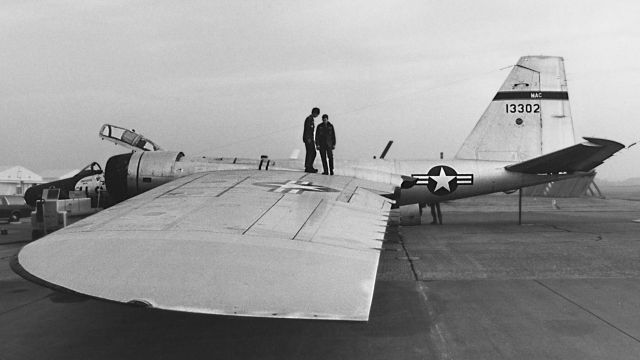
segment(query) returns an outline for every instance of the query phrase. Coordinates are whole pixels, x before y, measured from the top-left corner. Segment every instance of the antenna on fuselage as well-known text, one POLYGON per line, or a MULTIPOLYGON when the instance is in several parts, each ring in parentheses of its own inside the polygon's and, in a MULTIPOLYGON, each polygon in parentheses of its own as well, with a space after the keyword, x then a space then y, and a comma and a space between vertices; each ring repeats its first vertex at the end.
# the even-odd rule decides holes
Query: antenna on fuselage
POLYGON ((393 140, 389 140, 387 144, 379 158, 382 159, 384 159, 389 150, 393 143, 393 140))

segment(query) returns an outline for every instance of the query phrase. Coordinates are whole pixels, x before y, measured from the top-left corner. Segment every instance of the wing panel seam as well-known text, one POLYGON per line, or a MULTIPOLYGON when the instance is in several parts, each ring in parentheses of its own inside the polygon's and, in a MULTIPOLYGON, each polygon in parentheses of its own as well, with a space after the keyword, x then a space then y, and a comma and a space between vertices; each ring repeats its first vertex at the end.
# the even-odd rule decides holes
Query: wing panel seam
POLYGON ((351 202, 351 200, 357 191, 360 187, 361 186, 356 186, 354 190, 349 197, 348 201, 346 202, 349 203, 351 202))
POLYGON ((242 235, 244 235, 261 219, 272 209, 279 203, 279 201, 283 199, 285 195, 286 194, 282 194, 278 200, 276 201, 265 211, 246 229, 242 232, 242 235))
MULTIPOLYGON (((314 209, 307 218, 300 228, 296 233, 291 239, 294 240, 296 240, 296 238, 302 229, 303 229, 310 219, 320 206, 323 203, 324 199, 320 199, 320 200, 314 209)), ((312 236, 311 239, 313 238, 312 236)))
POLYGON ((120 213, 120 212, 97 224, 90 226, 90 230, 94 231, 114 220, 117 218, 120 218, 137 210, 150 202, 155 199, 162 197, 170 192, 180 188, 205 176, 209 174, 205 173, 200 176, 196 177, 193 179, 170 189, 156 196, 150 200, 145 202, 142 202, 136 206, 131 207, 128 211, 120 213))
MULTIPOLYGON (((205 200, 204 203, 197 207, 191 211, 184 214, 180 216, 166 225, 161 229, 164 231, 169 230, 176 225, 181 221, 193 213, 198 211, 204 208, 209 204, 209 200, 205 200)), ((214 197, 219 197, 236 186, 250 178, 249 175, 221 192, 214 197)))
POLYGON ((237 182, 221 192, 214 197, 220 197, 243 182, 250 178, 252 176, 248 176, 243 179, 237 182))

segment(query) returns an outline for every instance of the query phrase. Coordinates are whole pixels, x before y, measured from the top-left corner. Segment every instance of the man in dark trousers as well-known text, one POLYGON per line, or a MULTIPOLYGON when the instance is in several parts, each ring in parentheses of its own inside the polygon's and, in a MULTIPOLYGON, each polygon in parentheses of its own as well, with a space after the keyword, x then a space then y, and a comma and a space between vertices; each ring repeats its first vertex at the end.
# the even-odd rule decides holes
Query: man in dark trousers
POLYGON ((322 123, 317 126, 316 131, 315 140, 317 148, 320 152, 323 168, 323 175, 334 175, 333 156, 333 150, 335 149, 336 141, 334 126, 328 121, 328 114, 322 114, 322 123), (327 157, 328 159, 328 167, 327 164, 327 157))
POLYGON ((314 119, 318 116, 320 112, 319 108, 313 108, 311 114, 306 118, 304 123, 303 140, 305 144, 306 151, 305 164, 305 172, 312 173, 316 173, 318 170, 313 167, 313 165, 316 155, 316 148, 314 142, 314 119))
POLYGON ((432 218, 433 219, 431 223, 433 225, 437 224, 442 225, 442 215, 439 202, 435 202, 433 203, 429 203, 430 208, 431 212, 432 218))

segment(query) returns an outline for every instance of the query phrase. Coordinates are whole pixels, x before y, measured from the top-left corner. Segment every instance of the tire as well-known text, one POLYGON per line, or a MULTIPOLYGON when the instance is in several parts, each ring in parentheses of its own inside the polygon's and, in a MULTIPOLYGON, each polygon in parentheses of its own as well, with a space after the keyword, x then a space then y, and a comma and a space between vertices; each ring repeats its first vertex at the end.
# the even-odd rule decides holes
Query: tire
POLYGON ((19 222, 20 220, 20 214, 18 212, 13 212, 9 218, 9 222, 19 222))

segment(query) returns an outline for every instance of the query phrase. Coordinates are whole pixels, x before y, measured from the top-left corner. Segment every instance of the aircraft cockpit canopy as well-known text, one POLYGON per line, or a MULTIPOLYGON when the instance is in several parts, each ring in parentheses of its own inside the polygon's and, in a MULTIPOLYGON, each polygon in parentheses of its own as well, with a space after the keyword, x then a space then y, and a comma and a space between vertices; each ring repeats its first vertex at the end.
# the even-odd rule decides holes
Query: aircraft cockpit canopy
POLYGON ((132 128, 131 130, 110 124, 103 124, 99 132, 99 137, 103 140, 107 140, 135 151, 143 150, 144 151, 158 151, 163 149, 160 146, 156 144, 142 135, 136 132, 132 128))

